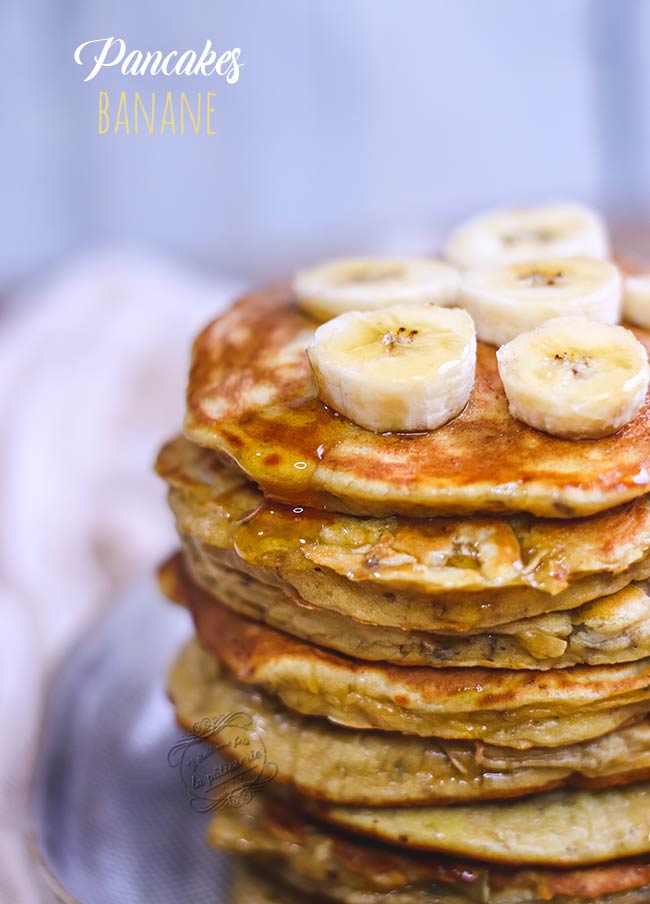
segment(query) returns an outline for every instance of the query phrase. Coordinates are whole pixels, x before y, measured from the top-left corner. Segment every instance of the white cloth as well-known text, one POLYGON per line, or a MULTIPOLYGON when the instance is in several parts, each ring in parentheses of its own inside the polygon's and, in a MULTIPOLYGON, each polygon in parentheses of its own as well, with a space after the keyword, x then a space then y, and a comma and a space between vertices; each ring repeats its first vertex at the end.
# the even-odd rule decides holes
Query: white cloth
POLYGON ((84 258, 17 294, 0 320, 0 715, 5 742, 0 745, 0 901, 28 903, 44 900, 27 847, 29 828, 29 787, 48 684, 61 656, 111 599, 117 587, 135 573, 152 567, 173 543, 172 523, 164 502, 164 488, 151 471, 157 446, 180 428, 191 337, 205 320, 220 310, 237 288, 227 281, 215 281, 145 255, 107 249, 84 258))

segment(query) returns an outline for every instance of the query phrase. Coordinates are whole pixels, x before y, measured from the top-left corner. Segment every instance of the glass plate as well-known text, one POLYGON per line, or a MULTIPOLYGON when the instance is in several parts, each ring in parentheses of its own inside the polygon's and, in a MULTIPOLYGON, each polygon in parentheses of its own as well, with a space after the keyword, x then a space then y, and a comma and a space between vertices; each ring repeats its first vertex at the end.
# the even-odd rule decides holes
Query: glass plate
POLYGON ((56 678, 51 692, 34 783, 34 834, 38 858, 51 879, 81 904, 177 904, 182 900, 198 904, 227 904, 229 873, 227 858, 208 848, 204 840, 211 814, 194 812, 178 770, 168 764, 168 752, 185 736, 177 725, 165 693, 165 674, 179 647, 192 632, 188 613, 163 601, 152 578, 133 585, 110 611, 109 616, 70 654, 56 678))

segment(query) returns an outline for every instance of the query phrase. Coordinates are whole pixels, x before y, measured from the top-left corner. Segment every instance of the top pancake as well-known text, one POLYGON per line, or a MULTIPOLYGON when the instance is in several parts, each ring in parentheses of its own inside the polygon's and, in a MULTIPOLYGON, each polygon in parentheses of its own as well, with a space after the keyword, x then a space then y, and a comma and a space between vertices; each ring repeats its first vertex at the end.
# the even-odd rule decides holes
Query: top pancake
MULTIPOLYGON (((249 294, 203 331, 194 344, 185 430, 196 443, 225 452, 271 497, 291 503, 365 515, 407 514, 418 517, 457 513, 523 511, 546 517, 578 517, 601 511, 646 493, 650 488, 650 399, 636 419, 613 436, 591 441, 562 440, 533 430, 511 417, 496 366, 495 348, 479 343, 475 384, 466 411, 442 428, 428 433, 378 435, 357 426, 327 408, 318 399, 305 350, 318 324, 299 311, 288 287, 278 286, 249 294)), ((639 339, 650 349, 650 333, 634 330, 639 339)))

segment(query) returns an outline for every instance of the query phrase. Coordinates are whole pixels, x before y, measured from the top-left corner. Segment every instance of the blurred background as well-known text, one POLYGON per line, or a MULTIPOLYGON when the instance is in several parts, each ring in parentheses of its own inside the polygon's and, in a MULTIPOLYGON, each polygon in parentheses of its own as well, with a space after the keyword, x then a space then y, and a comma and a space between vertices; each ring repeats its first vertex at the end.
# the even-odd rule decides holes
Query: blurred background
POLYGON ((265 0, 92 0, 4 0, 0 5, 0 127, 2 133, 0 287, 0 712, 13 740, 0 751, 0 902, 41 901, 28 848, 30 778, 48 686, 70 644, 79 639, 133 574, 151 569, 174 541, 161 487, 150 472, 157 445, 179 428, 191 334, 245 285, 286 275, 296 266, 345 252, 431 252, 455 222, 485 207, 556 199, 579 200, 599 207, 608 215, 619 252, 648 263, 650 172, 650 4, 648 0, 265 0), (237 85, 209 79, 125 77, 112 68, 88 83, 72 55, 81 42, 108 36, 123 37, 129 49, 201 49, 208 37, 219 51, 240 46, 243 66, 237 85), (118 93, 215 90, 217 134, 97 134, 98 91, 118 93))
POLYGON ((0 177, 5 226, 0 256, 0 277, 5 285, 96 243, 133 242, 245 279, 274 277, 317 255, 367 248, 417 235, 435 238, 460 216, 488 205, 573 196, 631 220, 642 213, 650 191, 650 6, 647 0, 315 0, 187 0, 183 2, 92 0, 2 0, 0 47, 5 76, 0 107, 4 163, 0 177), (115 35, 125 38, 128 48, 201 48, 208 36, 218 48, 241 47, 244 67, 238 84, 229 87, 216 78, 218 135, 97 135, 97 91, 207 90, 206 79, 127 77, 110 68, 89 83, 73 60, 73 49, 84 40, 115 35))

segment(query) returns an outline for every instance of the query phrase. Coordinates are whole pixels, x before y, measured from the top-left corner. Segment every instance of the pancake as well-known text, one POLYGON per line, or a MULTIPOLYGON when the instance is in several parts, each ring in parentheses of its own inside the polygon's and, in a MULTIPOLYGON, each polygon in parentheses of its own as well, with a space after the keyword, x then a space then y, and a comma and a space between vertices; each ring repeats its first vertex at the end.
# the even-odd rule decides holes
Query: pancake
POLYGON ((561 746, 601 736, 650 711, 650 661, 646 659, 623 665, 575 668, 551 671, 402 667, 381 663, 366 663, 325 650, 235 614, 191 581, 177 556, 161 572, 161 587, 164 593, 191 609, 200 643, 226 665, 236 679, 259 686, 276 695, 288 706, 307 715, 320 715, 352 728, 374 728, 424 736, 480 740, 486 743, 523 749, 535 746, 561 746))
MULTIPOLYGON (((303 891, 289 887, 272 876, 267 872, 260 872, 258 868, 251 869, 252 864, 242 862, 239 858, 235 863, 233 869, 230 895, 228 899, 231 904, 305 904, 303 891)), ((318 893, 313 893, 308 900, 313 904, 330 904, 332 898, 327 898, 318 893)))
MULTIPOLYGON (((511 417, 497 369, 495 349, 479 342, 474 388, 467 407, 458 417, 436 431, 420 434, 373 434, 329 410, 319 401, 305 351, 317 324, 299 311, 287 286, 276 286, 249 294, 201 333, 194 345, 187 400, 186 433, 197 444, 223 452, 271 497, 290 503, 366 515, 404 514, 420 517, 458 513, 525 511, 544 517, 570 518, 599 512, 644 494, 650 489, 650 404, 647 400, 639 416, 613 436, 591 441, 570 441, 537 432, 511 417)), ((650 335, 635 329, 636 334, 648 347, 650 335)))
POLYGON ((650 784, 638 784, 596 791, 562 790, 514 800, 442 807, 396 808, 357 808, 304 800, 310 812, 322 819, 352 831, 378 838, 399 846, 513 865, 583 866, 650 853, 650 784))
POLYGON ((270 878, 256 870, 250 870, 244 862, 238 862, 234 865, 229 900, 230 904, 299 904, 298 893, 286 889, 277 889, 270 878))
POLYGON ((477 631, 545 613, 569 610, 650 576, 650 496, 590 518, 565 521, 535 519, 525 515, 497 518, 416 520, 403 518, 367 519, 266 502, 255 486, 218 461, 214 454, 179 438, 164 446, 158 458, 157 471, 171 485, 170 500, 180 533, 203 544, 206 557, 251 574, 256 579, 281 588, 314 607, 330 609, 371 624, 445 633, 477 631))
MULTIPOLYGON (((543 898, 521 897, 517 889, 517 897, 505 896, 477 899, 446 892, 443 897, 437 893, 433 896, 426 891, 415 898, 411 892, 404 896, 392 893, 360 894, 350 889, 344 889, 330 882, 327 886, 328 892, 327 898, 317 892, 308 891, 310 904, 330 904, 334 901, 344 904, 549 904, 584 904, 587 900, 595 904, 647 904, 650 886, 589 898, 563 895, 543 898)), ((230 904, 305 904, 305 887, 291 888, 280 882, 267 872, 261 872, 256 868, 251 872, 239 863, 235 867, 230 904)))
POLYGON ((282 589, 257 580, 249 574, 228 567, 211 557, 206 547, 185 537, 185 561, 192 578, 207 591, 217 594, 222 602, 234 611, 326 648, 369 661, 385 661, 401 665, 414 665, 533 669, 565 668, 578 664, 600 665, 637 660, 650 656, 650 589, 647 582, 630 584, 619 592, 584 605, 576 610, 528 619, 497 627, 491 633, 451 636, 372 625, 326 609, 307 606, 291 597, 282 589))
MULTIPOLYGON (((325 889, 332 899, 350 904, 528 904, 551 902, 562 904, 590 901, 606 904, 646 904, 650 896, 650 860, 646 858, 578 869, 506 869, 496 866, 403 852, 382 844, 360 841, 323 828, 267 798, 263 801, 257 799, 245 809, 225 811, 212 822, 209 834, 210 843, 219 849, 238 852, 249 866, 239 864, 238 871, 250 877, 273 874, 268 880, 271 889, 275 882, 304 895, 295 900, 314 900, 313 891, 325 889)), ((286 897, 268 900, 294 900, 286 897)))
MULTIPOLYGON (((226 712, 244 712, 251 718, 256 735, 265 747, 267 760, 278 765, 276 782, 293 787, 301 794, 334 802, 364 806, 402 806, 514 797, 563 786, 601 787, 650 778, 650 721, 646 720, 599 739, 561 748, 534 748, 525 752, 467 742, 433 739, 376 731, 359 732, 335 726, 323 719, 302 716, 286 709, 272 697, 233 680, 215 658, 201 648, 195 639, 188 644, 171 670, 167 688, 179 722, 189 732, 198 725, 203 738, 205 721, 226 712)), ((217 745, 228 739, 218 730, 210 738, 217 745)))

